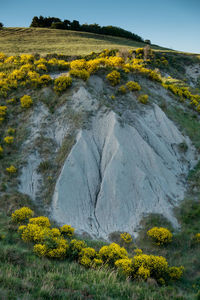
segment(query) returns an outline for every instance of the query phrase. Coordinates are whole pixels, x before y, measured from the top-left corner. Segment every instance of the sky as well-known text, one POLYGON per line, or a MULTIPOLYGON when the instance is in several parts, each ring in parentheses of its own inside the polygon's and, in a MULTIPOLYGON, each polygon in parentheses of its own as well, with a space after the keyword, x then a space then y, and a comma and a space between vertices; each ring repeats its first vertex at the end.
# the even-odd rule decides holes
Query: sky
POLYGON ((78 20, 81 24, 86 23, 91 24, 96 23, 102 26, 109 25, 117 26, 123 28, 139 35, 145 39, 150 39, 152 43, 158 45, 176 50, 195 53, 200 53, 200 0, 113 0, 46 0, 0 0, 0 21, 7 27, 28 27, 31 21, 34 16, 57 17, 63 20, 67 19, 71 21, 78 20))

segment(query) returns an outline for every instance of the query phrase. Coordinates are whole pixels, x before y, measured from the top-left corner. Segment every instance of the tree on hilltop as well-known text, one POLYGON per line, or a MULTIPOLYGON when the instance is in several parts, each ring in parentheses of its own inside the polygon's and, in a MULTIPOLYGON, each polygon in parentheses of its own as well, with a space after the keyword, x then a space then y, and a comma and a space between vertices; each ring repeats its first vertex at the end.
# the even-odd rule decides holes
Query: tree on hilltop
POLYGON ((4 27, 3 23, 1 21, 0 24, 0 29, 4 27))

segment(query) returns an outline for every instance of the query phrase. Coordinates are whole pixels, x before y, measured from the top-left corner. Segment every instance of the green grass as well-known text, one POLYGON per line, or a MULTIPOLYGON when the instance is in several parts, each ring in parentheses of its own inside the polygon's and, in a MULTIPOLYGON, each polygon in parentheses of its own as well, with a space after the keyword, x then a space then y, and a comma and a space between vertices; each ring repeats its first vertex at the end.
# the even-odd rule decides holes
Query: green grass
MULTIPOLYGON (((140 47, 144 47, 146 44, 119 37, 106 36, 97 34, 81 32, 63 30, 39 28, 5 28, 2 30, 0 30, 0 52, 4 52, 8 55, 13 55, 25 53, 38 53, 42 55, 45 55, 49 53, 55 53, 73 56, 82 55, 88 54, 93 51, 95 52, 99 52, 106 48, 115 48, 120 49, 129 48, 135 49, 140 47)), ((156 46, 152 46, 153 49, 167 49, 160 47, 156 46)))

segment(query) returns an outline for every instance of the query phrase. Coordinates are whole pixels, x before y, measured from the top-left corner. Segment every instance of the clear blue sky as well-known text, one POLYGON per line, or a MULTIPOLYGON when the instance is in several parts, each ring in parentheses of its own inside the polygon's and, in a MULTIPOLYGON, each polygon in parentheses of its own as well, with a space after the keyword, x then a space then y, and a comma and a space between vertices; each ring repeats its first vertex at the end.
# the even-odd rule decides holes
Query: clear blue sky
POLYGON ((0 22, 3 22, 5 27, 27 27, 31 24, 32 17, 41 15, 58 17, 62 19, 77 20, 81 23, 97 23, 102 26, 105 25, 111 25, 118 26, 135 33, 141 36, 145 39, 150 39, 152 43, 178 50, 196 53, 200 53, 200 0, 122 0, 57 0, 4 0, 0 0, 0 22))

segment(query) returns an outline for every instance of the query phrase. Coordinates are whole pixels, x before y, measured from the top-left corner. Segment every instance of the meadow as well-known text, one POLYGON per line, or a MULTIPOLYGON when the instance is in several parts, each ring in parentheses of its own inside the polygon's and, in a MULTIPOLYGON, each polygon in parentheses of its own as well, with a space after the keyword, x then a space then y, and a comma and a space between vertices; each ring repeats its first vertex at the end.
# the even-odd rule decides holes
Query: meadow
MULTIPOLYGON (((93 51, 95 52, 99 52, 105 49, 115 48, 120 49, 135 49, 140 47, 144 47, 146 44, 134 41, 124 38, 115 37, 90 33, 81 32, 73 31, 68 31, 55 29, 35 28, 5 28, 2 30, 0 30, 0 52, 3 52, 8 55, 15 55, 25 53, 37 53, 41 55, 45 55, 49 53, 54 53, 67 55, 72 56, 86 55, 93 51)), ((158 46, 152 46, 153 49, 159 49, 168 50, 158 46)))

